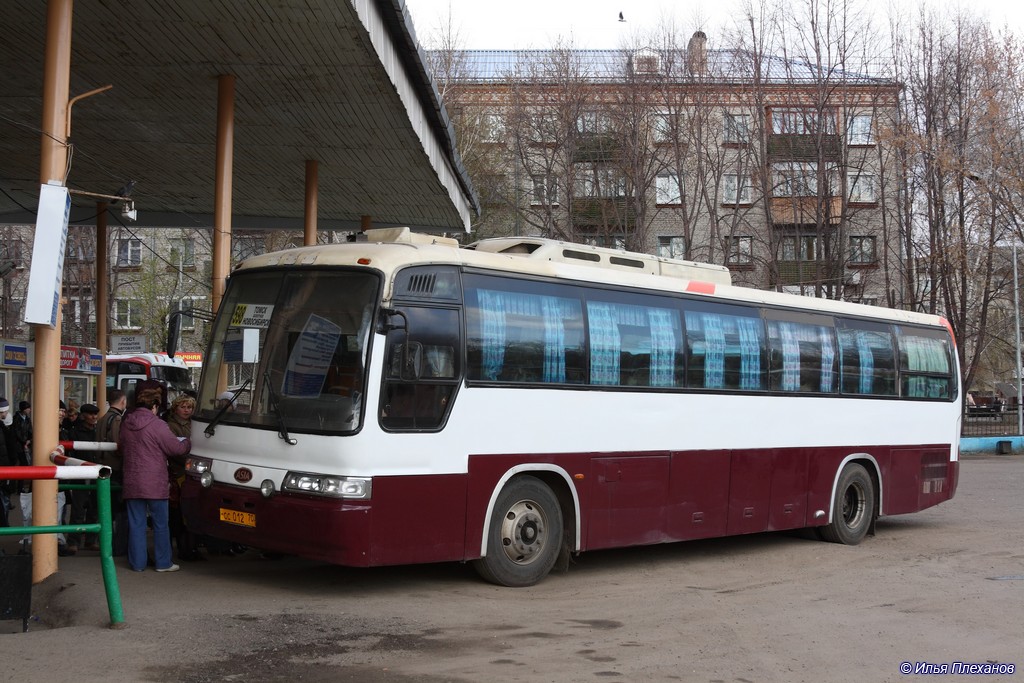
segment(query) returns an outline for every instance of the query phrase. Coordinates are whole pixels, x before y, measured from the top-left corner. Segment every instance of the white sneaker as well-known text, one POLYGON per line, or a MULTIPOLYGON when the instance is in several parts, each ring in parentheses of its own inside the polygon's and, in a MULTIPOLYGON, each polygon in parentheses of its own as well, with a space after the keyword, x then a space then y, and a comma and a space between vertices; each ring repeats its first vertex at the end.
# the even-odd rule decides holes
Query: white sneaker
POLYGON ((176 564, 173 564, 165 568, 157 568, 156 571, 159 572, 175 572, 180 570, 180 566, 176 564))

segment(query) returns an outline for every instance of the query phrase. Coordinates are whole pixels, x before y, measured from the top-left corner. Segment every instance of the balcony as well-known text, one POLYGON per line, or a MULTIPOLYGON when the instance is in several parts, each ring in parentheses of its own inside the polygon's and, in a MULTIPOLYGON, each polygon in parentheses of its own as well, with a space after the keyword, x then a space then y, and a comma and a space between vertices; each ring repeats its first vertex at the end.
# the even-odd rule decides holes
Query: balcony
POLYGON ((770 201, 771 220, 774 225, 818 225, 819 204, 820 202, 821 220, 821 225, 836 225, 840 223, 842 204, 840 197, 821 198, 814 196, 805 197, 772 197, 770 201))
POLYGON ((575 198, 572 203, 571 214, 573 224, 578 227, 589 226, 616 226, 624 228, 635 225, 637 212, 633 202, 629 199, 624 197, 614 198, 575 198))
POLYGON ((774 284, 785 286, 804 285, 814 285, 820 280, 823 285, 838 285, 841 278, 836 274, 840 269, 833 264, 827 263, 821 263, 819 274, 816 263, 812 261, 779 261, 777 265, 779 282, 774 284))
POLYGON ((572 161, 579 163, 608 163, 617 160, 619 156, 619 144, 614 136, 605 134, 580 134, 577 139, 575 153, 572 161))
POLYGON ((837 160, 840 154, 841 144, 840 136, 835 134, 827 134, 819 136, 815 134, 773 134, 768 137, 767 153, 771 159, 800 160, 837 160))

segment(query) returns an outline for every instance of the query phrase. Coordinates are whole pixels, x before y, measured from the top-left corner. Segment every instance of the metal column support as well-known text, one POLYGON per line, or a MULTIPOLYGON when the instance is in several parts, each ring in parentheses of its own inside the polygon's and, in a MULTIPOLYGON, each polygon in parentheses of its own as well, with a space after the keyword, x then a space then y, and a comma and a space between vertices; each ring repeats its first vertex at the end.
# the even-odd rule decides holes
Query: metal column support
POLYGON ((98 379, 96 402, 102 413, 106 412, 105 393, 107 376, 105 358, 109 349, 108 336, 108 266, 107 243, 108 229, 107 216, 108 206, 106 202, 97 202, 96 234, 96 285, 94 298, 96 319, 96 344, 100 349, 104 358, 98 379))
POLYGON ((220 75, 218 79, 218 96, 214 225, 213 243, 212 304, 214 313, 218 310, 221 302, 230 265, 232 216, 233 154, 235 77, 231 75, 220 75))
MULTIPOLYGON (((48 0, 42 106, 40 172, 41 185, 53 180, 63 184, 66 180, 68 157, 66 138, 70 82, 73 0, 48 0)), ((58 440, 58 409, 60 377, 61 317, 58 313, 55 329, 46 325, 35 325, 35 366, 33 372, 34 390, 31 402, 33 425, 32 460, 35 465, 49 465, 49 453, 58 440)), ((53 526, 57 521, 56 497, 58 483, 54 480, 36 480, 32 486, 34 526, 53 526)), ((33 542, 32 583, 39 583, 57 571, 57 540, 55 535, 42 535, 33 542)))
POLYGON ((314 160, 307 160, 305 166, 305 208, 304 231, 304 246, 312 246, 317 244, 318 206, 318 162, 314 160))

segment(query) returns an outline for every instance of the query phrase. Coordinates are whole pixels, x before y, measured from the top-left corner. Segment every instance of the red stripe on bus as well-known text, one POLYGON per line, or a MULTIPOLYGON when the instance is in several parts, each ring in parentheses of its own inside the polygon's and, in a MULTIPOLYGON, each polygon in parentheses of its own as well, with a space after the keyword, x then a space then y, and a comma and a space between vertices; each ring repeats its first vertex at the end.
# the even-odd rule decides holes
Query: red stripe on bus
POLYGON ((686 287, 686 291, 703 294, 714 294, 716 290, 716 284, 698 281, 689 281, 686 287))

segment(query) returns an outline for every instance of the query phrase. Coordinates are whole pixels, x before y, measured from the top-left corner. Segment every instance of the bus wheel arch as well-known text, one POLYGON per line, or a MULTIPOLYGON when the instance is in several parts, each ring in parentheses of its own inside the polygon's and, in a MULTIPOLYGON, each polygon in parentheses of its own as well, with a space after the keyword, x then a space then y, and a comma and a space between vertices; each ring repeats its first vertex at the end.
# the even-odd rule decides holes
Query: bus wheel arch
POLYGON ((868 533, 874 533, 874 526, 880 510, 880 481, 876 462, 870 456, 862 457, 853 456, 844 461, 839 469, 835 480, 830 512, 829 521, 825 526, 819 527, 819 535, 826 541, 848 545, 858 545, 868 533))
POLYGON ((474 568, 488 582, 510 587, 522 587, 534 585, 545 577, 558 562, 567 564, 571 540, 575 533, 573 495, 559 473, 547 471, 526 471, 507 478, 497 488, 488 517, 485 521, 482 557, 473 561, 474 568))

